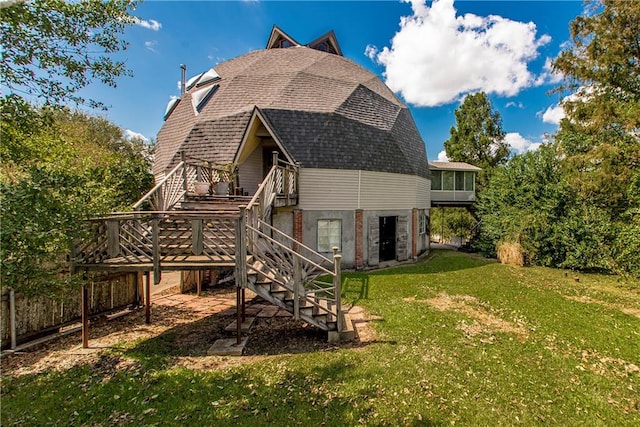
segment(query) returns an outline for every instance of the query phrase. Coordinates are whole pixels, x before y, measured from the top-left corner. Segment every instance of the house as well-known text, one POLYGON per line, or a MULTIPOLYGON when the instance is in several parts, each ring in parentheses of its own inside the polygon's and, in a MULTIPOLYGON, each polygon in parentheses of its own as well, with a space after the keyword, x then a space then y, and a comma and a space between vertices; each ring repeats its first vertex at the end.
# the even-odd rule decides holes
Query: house
MULTIPOLYGON (((88 239, 73 247, 71 258, 74 272, 101 271, 137 272, 145 277, 146 322, 150 321, 150 282, 159 283, 163 271, 191 271, 200 290, 203 271, 232 269, 237 291, 236 345, 241 345, 245 289, 328 333, 329 340, 352 337, 353 327, 341 304, 341 268, 371 268, 414 259, 429 250, 430 172, 424 143, 408 109, 378 77, 343 56, 334 32, 329 32, 304 46, 274 26, 265 49, 251 52, 220 64, 187 80, 183 65, 182 94, 167 104, 164 124, 158 134, 153 169, 157 184, 133 206, 134 212, 116 213, 89 221, 88 239)), ((83 345, 87 347, 88 315, 86 286, 83 291, 83 345)), ((441 182, 450 178, 444 165, 435 169, 441 182)), ((465 191, 475 178, 463 171, 462 184, 465 191)), ((454 171, 454 192, 459 179, 454 171)))
POLYGON ((184 82, 184 94, 167 105, 164 125, 158 134, 154 171, 157 181, 162 180, 184 157, 216 165, 233 164, 237 166, 236 193, 254 196, 273 164, 288 165, 295 170, 296 186, 285 202, 275 202, 265 221, 308 247, 328 256, 336 246, 342 255, 342 264, 347 268, 362 269, 415 258, 428 250, 428 218, 430 205, 430 175, 425 146, 408 109, 377 76, 343 56, 334 33, 330 32, 307 44, 303 45, 275 26, 264 50, 257 50, 227 61, 184 82))

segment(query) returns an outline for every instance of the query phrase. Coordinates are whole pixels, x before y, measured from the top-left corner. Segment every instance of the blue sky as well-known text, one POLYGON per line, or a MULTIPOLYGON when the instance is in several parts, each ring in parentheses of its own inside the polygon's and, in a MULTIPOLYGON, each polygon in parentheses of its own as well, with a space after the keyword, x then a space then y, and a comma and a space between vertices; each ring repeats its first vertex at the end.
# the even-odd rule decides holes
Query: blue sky
POLYGON ((103 115, 131 133, 154 139, 162 125, 165 108, 171 96, 179 95, 180 64, 188 65, 187 78, 205 71, 219 63, 257 49, 263 49, 274 24, 302 44, 308 43, 333 28, 345 56, 380 76, 409 106, 426 145, 429 160, 442 159, 443 144, 455 122, 454 112, 466 94, 484 90, 501 115, 508 142, 516 153, 535 149, 547 134, 555 133, 562 109, 557 106, 561 95, 548 93, 557 85, 558 77, 549 74, 548 65, 569 39, 569 23, 584 10, 580 1, 465 1, 441 0, 424 4, 424 0, 402 1, 147 1, 139 5, 133 14, 139 19, 138 24, 127 29, 125 35, 131 46, 121 55, 135 76, 121 79, 116 89, 95 85, 87 89, 84 94, 104 102, 110 109, 103 115))

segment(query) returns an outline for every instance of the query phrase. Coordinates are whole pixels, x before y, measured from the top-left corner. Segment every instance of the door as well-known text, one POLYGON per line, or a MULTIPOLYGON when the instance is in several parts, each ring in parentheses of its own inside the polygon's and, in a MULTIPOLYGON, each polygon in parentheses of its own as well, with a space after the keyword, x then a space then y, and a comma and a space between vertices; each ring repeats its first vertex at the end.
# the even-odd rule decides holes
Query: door
POLYGON ((409 249, 408 241, 409 225, 408 216, 397 217, 397 261, 404 261, 408 259, 409 249))
POLYGON ((396 234, 397 216, 387 216, 385 217, 379 217, 379 230, 380 236, 379 257, 380 261, 390 261, 396 259, 396 234))
POLYGON ((375 266, 379 264, 379 255, 380 243, 379 232, 380 230, 379 225, 379 221, 378 217, 370 217, 368 220, 368 266, 375 266))

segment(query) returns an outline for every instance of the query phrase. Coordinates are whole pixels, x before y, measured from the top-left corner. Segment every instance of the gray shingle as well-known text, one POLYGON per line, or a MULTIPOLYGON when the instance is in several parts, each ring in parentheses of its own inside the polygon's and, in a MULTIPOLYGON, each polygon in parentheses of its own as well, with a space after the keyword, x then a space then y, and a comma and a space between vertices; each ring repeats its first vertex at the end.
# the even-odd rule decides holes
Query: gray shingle
POLYGON ((306 167, 373 170, 429 176, 425 147, 407 108, 377 76, 346 58, 304 47, 255 51, 220 64, 214 67, 221 78, 215 82, 219 88, 197 115, 190 101, 194 88, 183 95, 183 99, 167 119, 158 135, 154 173, 159 174, 172 166, 183 149, 188 155, 219 163, 230 162, 239 145, 253 110, 258 106, 272 123, 272 127, 291 154, 306 167))

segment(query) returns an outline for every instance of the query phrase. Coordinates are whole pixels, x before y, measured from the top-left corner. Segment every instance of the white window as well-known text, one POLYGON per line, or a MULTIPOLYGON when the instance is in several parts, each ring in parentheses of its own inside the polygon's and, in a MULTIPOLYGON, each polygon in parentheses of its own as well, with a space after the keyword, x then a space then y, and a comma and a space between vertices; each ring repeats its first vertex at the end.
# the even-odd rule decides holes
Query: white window
POLYGON ((341 219, 320 219, 317 223, 317 248, 318 252, 331 253, 333 247, 337 247, 341 250, 341 219))
POLYGON ((419 216, 419 234, 422 235, 426 234, 427 232, 427 216, 423 214, 419 216))

